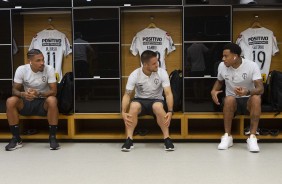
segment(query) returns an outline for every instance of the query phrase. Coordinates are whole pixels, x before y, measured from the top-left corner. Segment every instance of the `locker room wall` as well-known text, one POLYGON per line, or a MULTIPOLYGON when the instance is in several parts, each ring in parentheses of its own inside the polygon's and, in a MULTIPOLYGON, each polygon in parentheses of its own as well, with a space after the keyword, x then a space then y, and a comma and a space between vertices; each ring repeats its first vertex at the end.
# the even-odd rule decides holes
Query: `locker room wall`
POLYGON ((131 42, 135 35, 140 31, 146 28, 152 22, 159 28, 164 30, 168 32, 172 38, 177 49, 168 55, 166 55, 165 60, 166 65, 168 74, 170 74, 173 70, 178 69, 182 69, 182 9, 174 11, 169 12, 163 11, 165 12, 152 12, 153 10, 151 8, 150 12, 143 11, 125 11, 121 13, 121 56, 122 94, 123 95, 125 87, 128 77, 132 71, 139 67, 140 67, 140 58, 139 54, 136 56, 132 55, 130 51, 131 42), (154 17, 152 21, 150 17, 154 17))
POLYGON ((280 10, 266 10, 252 11, 248 9, 248 11, 242 11, 243 9, 237 11, 233 11, 233 41, 235 42, 240 33, 245 30, 251 26, 255 19, 255 15, 259 15, 258 19, 261 25, 262 26, 273 31, 273 32, 276 37, 278 45, 279 50, 280 50, 276 55, 272 57, 271 63, 270 70, 277 70, 282 71, 282 36, 281 32, 282 26, 281 21, 282 9, 280 10))
MULTIPOLYGON (((34 36, 39 32, 43 30, 44 29, 48 28, 49 23, 47 18, 51 17, 52 19, 51 23, 55 29, 65 34, 69 41, 72 46, 72 37, 71 26, 72 28, 71 11, 70 13, 62 14, 52 14, 48 13, 44 14, 23 14, 23 47, 24 45, 23 50, 21 47, 20 50, 23 51, 24 63, 23 62, 23 58, 15 56, 14 59, 14 66, 17 66, 28 63, 26 56, 29 47, 33 37, 34 36)), ((62 69, 63 75, 67 72, 72 71, 72 54, 67 55, 69 56, 64 57, 62 69)), ((16 29, 13 34, 17 34, 16 29)), ((14 67, 14 73, 15 71, 16 67, 15 69, 14 67)))

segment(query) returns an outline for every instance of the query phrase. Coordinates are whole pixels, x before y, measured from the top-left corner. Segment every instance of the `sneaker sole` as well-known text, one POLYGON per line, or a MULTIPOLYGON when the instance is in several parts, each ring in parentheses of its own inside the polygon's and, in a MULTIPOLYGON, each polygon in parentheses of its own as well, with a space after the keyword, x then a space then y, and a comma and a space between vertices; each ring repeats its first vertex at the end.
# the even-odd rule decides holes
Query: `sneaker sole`
POLYGON ((249 146, 247 146, 248 150, 252 153, 257 153, 261 151, 259 150, 250 150, 249 146))
POLYGON ((164 145, 165 151, 175 151, 175 148, 166 148, 164 145))
POLYGON ((128 149, 124 148, 121 149, 121 151, 126 152, 130 152, 132 148, 133 150, 134 146, 132 146, 128 149))
POLYGON ((233 146, 233 143, 226 148, 218 148, 218 150, 226 150, 233 146))
POLYGON ((59 150, 60 148, 61 147, 55 148, 51 148, 50 146, 50 150, 59 150))
POLYGON ((16 146, 16 147, 8 149, 5 150, 7 151, 13 151, 19 148, 23 147, 23 145, 21 144, 19 145, 16 146))

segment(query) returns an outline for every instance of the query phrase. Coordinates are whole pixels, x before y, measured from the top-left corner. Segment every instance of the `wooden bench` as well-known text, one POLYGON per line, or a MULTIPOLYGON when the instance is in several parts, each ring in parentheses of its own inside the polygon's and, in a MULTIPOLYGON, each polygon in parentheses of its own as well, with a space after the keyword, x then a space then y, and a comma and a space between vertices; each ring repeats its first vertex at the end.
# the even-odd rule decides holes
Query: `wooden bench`
MULTIPOLYGON (((59 122, 58 139, 79 139, 84 140, 88 139, 103 140, 119 140, 125 138, 125 132, 124 123, 121 114, 117 113, 91 114, 75 114, 67 116, 65 115, 59 115, 59 122)), ((188 140, 196 139, 197 140, 219 140, 224 132, 223 114, 214 112, 208 113, 175 113, 171 121, 170 134, 173 139, 188 140)), ((48 123, 46 117, 36 116, 20 116, 21 131, 22 133, 27 129, 37 129, 39 132, 33 135, 22 135, 22 139, 48 139, 48 123)), ((138 128, 145 129, 149 131, 147 135, 143 136, 139 135, 134 136, 134 139, 138 139, 142 140, 147 139, 161 139, 163 138, 161 130, 152 116, 143 116, 139 118, 138 128)), ((232 134, 234 139, 244 139, 248 138, 244 134, 244 128, 249 126, 250 120, 250 116, 239 115, 234 118, 232 126, 232 134)), ((259 128, 278 129, 282 132, 282 114, 275 116, 275 113, 262 113, 260 120, 259 128)), ((0 114, 0 139, 10 139, 11 136, 6 116, 6 114, 0 114)), ((277 136, 273 136, 269 135, 265 136, 257 136, 261 139, 265 139, 282 140, 282 134, 277 136)))

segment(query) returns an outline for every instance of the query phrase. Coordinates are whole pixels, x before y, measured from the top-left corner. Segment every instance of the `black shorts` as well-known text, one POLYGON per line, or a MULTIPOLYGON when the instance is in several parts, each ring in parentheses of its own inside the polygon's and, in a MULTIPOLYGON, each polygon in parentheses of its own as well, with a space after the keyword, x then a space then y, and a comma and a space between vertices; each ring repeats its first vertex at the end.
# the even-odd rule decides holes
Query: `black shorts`
POLYGON ((30 101, 23 99, 23 103, 24 107, 19 112, 19 114, 25 116, 34 115, 41 116, 45 116, 47 115, 47 111, 44 109, 44 105, 46 98, 37 98, 31 101, 30 101))
POLYGON ((131 101, 134 102, 139 102, 141 105, 141 112, 137 115, 139 116, 146 115, 150 115, 155 116, 155 113, 154 115, 152 107, 155 102, 161 102, 163 105, 164 109, 167 109, 165 108, 166 106, 164 100, 156 99, 147 99, 139 98, 135 98, 131 101))
POLYGON ((248 115, 249 113, 249 111, 247 109, 247 103, 249 99, 249 97, 244 97, 240 98, 236 98, 237 105, 237 109, 234 115, 234 116, 237 115, 248 115))

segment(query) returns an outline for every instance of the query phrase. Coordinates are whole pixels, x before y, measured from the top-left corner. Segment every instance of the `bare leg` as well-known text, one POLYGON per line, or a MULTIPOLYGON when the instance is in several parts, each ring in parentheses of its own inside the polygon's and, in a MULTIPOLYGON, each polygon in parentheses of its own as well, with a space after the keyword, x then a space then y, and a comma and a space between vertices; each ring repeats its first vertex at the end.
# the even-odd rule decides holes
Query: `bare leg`
POLYGON ((133 134, 134 130, 137 125, 138 121, 138 115, 141 111, 141 104, 138 102, 131 102, 129 112, 130 116, 131 114, 132 122, 131 126, 124 125, 126 126, 126 131, 127 137, 130 137, 128 138, 133 139, 133 134))
POLYGON ((163 133, 164 139, 168 137, 169 137, 169 127, 165 126, 164 122, 166 121, 165 117, 166 113, 163 107, 163 104, 160 102, 155 102, 152 106, 153 111, 156 116, 158 125, 159 125, 163 133))
POLYGON ((10 126, 19 124, 19 115, 18 111, 22 109, 23 107, 23 100, 15 96, 11 96, 13 97, 8 98, 6 102, 6 114, 8 121, 8 122, 10 126))
POLYGON ((230 96, 226 96, 224 100, 224 106, 223 110, 224 118, 224 125, 225 133, 228 133, 228 135, 231 135, 232 120, 234 116, 234 114, 237 108, 237 105, 235 97, 230 96))
POLYGON ((58 114, 59 114, 58 112, 57 101, 56 97, 50 96, 45 100, 44 107, 44 108, 47 112, 47 118, 50 126, 51 125, 58 125, 58 114))
POLYGON ((255 135, 258 127, 259 120, 261 113, 261 96, 259 95, 252 95, 249 99, 247 105, 247 109, 249 110, 251 119, 250 126, 250 133, 255 135))

